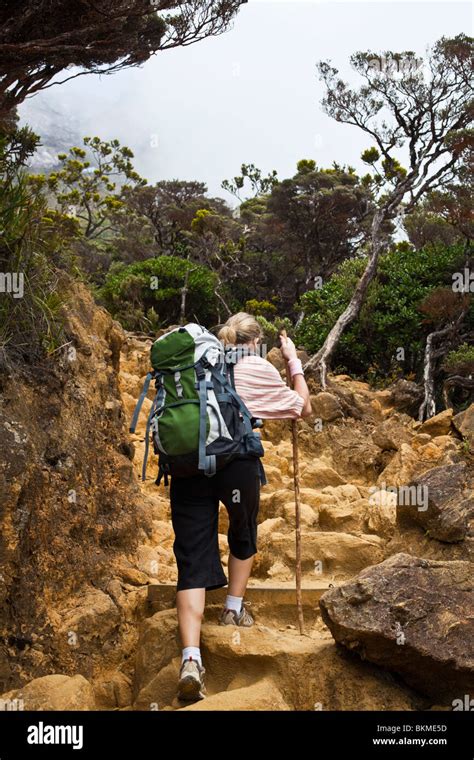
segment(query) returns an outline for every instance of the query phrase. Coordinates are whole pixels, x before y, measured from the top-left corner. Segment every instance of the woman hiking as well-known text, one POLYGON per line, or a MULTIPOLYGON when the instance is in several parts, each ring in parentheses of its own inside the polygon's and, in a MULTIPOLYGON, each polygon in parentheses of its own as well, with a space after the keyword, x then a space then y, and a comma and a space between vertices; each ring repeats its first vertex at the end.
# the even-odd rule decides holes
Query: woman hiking
MULTIPOLYGON (((220 625, 250 627, 254 621, 243 600, 257 547, 257 521, 260 486, 259 471, 260 459, 242 456, 233 460, 211 477, 200 474, 185 478, 172 477, 170 488, 171 515, 175 538, 173 547, 178 567, 177 598, 178 627, 183 648, 178 687, 178 699, 192 701, 205 698, 204 673, 200 649, 200 637, 206 590, 228 585, 228 592, 219 620, 220 625), (218 523, 219 501, 225 505, 229 518, 228 541, 229 547, 228 582, 221 563, 218 542, 218 523)), ((230 317, 217 334, 224 346, 244 347, 244 355, 234 367, 235 389, 255 418, 274 419, 306 417, 311 414, 310 395, 294 343, 287 337, 281 337, 281 351, 289 366, 294 390, 287 386, 274 365, 255 353, 263 336, 260 326, 253 316, 240 312, 230 317)))

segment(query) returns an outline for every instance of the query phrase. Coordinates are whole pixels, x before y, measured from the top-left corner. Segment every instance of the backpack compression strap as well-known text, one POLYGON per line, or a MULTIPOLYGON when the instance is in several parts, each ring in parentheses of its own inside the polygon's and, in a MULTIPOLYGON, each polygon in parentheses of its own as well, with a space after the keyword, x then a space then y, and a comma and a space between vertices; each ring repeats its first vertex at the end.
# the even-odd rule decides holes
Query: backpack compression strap
POLYGON ((152 418, 162 401, 164 395, 163 382, 162 376, 154 371, 147 373, 142 391, 136 405, 129 430, 130 433, 135 433, 137 423, 141 408, 146 397, 152 379, 158 379, 160 383, 157 394, 154 400, 147 420, 145 438, 145 450, 142 468, 142 481, 146 480, 146 469, 149 451, 150 426, 151 428, 152 418))
POLYGON ((145 449, 142 470, 142 481, 145 482, 146 478, 146 469, 149 452, 150 436, 150 430, 152 422, 152 418, 161 404, 164 397, 164 388, 163 377, 160 373, 157 378, 159 384, 157 394, 152 404, 147 421, 145 439, 145 449))
POLYGON ((130 426, 129 431, 131 433, 135 433, 137 423, 140 411, 148 391, 149 387, 151 381, 155 375, 155 371, 147 373, 142 391, 136 405, 130 426))
POLYGON ((198 382, 198 390, 200 406, 199 427, 199 434, 198 469, 203 471, 206 476, 211 477, 216 474, 216 455, 206 455, 206 433, 207 411, 207 393, 208 387, 213 388, 212 383, 207 384, 205 367, 209 368, 212 373, 212 366, 203 356, 200 361, 196 363, 195 368, 196 375, 198 382))

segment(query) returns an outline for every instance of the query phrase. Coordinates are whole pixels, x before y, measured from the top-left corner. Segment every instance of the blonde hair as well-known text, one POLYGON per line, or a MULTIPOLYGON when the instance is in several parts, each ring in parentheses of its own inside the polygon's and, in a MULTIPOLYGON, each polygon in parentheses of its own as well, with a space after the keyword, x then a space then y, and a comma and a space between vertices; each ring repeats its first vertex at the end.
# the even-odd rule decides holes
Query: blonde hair
POLYGON ((263 333, 259 324, 253 316, 245 312, 239 312, 230 317, 220 329, 218 333, 218 338, 225 344, 235 345, 244 344, 251 342, 258 338, 262 337, 263 333))

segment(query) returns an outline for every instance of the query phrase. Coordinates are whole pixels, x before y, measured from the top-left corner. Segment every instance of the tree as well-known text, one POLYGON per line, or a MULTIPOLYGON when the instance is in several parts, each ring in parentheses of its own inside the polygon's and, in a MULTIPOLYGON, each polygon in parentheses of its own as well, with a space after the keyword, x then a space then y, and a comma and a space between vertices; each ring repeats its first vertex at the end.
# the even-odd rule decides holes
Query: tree
POLYGON ((448 375, 443 384, 443 400, 445 408, 453 408, 454 404, 453 396, 457 395, 458 399, 458 404, 467 407, 471 401, 474 390, 474 346, 470 345, 466 342, 461 344, 457 349, 448 353, 443 361, 442 368, 448 375))
MULTIPOLYGON (((371 203, 371 192, 361 181, 352 167, 339 166, 336 162, 328 169, 317 167, 313 159, 301 159, 297 165, 297 173, 292 177, 270 183, 271 175, 261 184, 254 183, 254 189, 260 193, 242 202, 239 209, 239 217, 244 226, 242 232, 245 243, 245 258, 252 270, 253 296, 265 300, 271 295, 277 297, 281 313, 293 317, 296 302, 305 290, 319 286, 319 277, 325 279, 331 275, 341 261, 355 254, 366 239, 370 225, 370 215, 365 214, 371 203)), ((252 165, 252 176, 261 179, 262 173, 252 165)), ((386 224, 384 231, 389 234, 392 226, 386 224)), ((300 310, 298 323, 304 315, 300 310)))
POLYGON ((12 123, 10 132, 0 138, 0 267, 4 290, 0 299, 0 373, 21 369, 31 371, 47 364, 47 358, 65 341, 64 322, 61 312, 65 284, 57 268, 68 269, 73 260, 70 251, 71 244, 78 234, 77 223, 72 219, 50 211, 42 193, 28 183, 25 163, 34 151, 38 138, 28 128, 16 129, 12 123))
POLYGON ((419 422, 436 415, 435 380, 435 372, 437 359, 446 356, 449 350, 462 344, 467 337, 472 338, 472 333, 463 333, 463 322, 471 304, 469 293, 456 294, 452 289, 439 288, 432 291, 419 308, 434 327, 427 336, 424 357, 424 374, 423 378, 424 390, 424 398, 419 410, 419 422))
POLYGON ((207 188, 204 183, 193 181, 170 180, 157 182, 154 186, 141 186, 125 189, 125 197, 128 208, 136 214, 149 220, 155 231, 155 238, 160 254, 174 255, 186 249, 186 244, 193 220, 198 210, 205 209, 224 215, 230 216, 230 210, 223 200, 216 198, 206 198, 207 188))
POLYGON ((278 183, 277 172, 278 171, 274 170, 264 177, 260 169, 256 167, 253 163, 249 164, 241 164, 241 174, 236 176, 231 180, 224 180, 220 186, 242 202, 240 192, 245 186, 247 180, 250 185, 251 191, 254 196, 263 195, 270 191, 272 187, 278 183))
MULTIPOLYGON (((327 62, 319 62, 318 69, 328 91, 322 103, 325 111, 338 121, 358 127, 372 139, 374 144, 362 157, 373 169, 364 180, 372 189, 376 198, 377 207, 372 219, 368 262, 348 305, 335 322, 322 347, 306 364, 306 369, 315 368, 319 370, 322 387, 326 385, 327 364, 345 329, 358 315, 369 285, 375 274, 384 243, 382 231, 386 221, 411 212, 426 194, 444 187, 455 180, 457 167, 471 144, 472 98, 471 74, 472 54, 472 39, 462 34, 452 39, 442 38, 434 45, 426 61, 428 72, 426 76, 422 68, 404 67, 400 74, 388 72, 377 63, 380 59, 371 52, 353 54, 351 60, 354 67, 367 82, 358 90, 353 90, 337 76, 339 72, 327 62), (408 168, 404 170, 395 152, 404 147, 408 155, 408 168)), ((385 58, 413 60, 413 53, 396 54, 387 52, 385 58)))
POLYGON ((233 292, 234 284, 246 275, 251 276, 251 271, 243 256, 244 242, 241 236, 241 229, 238 221, 206 209, 199 209, 196 214, 191 225, 192 234, 189 239, 191 258, 202 265, 210 268, 216 276, 214 293, 218 303, 218 322, 221 318, 220 306, 224 309, 226 316, 231 316, 233 309, 231 303, 236 303, 233 292))
POLYGON ((58 158, 62 167, 48 175, 32 175, 29 181, 41 187, 47 187, 54 196, 61 211, 77 218, 83 225, 84 237, 92 239, 102 237, 114 228, 114 216, 124 209, 124 194, 127 188, 145 185, 146 181, 135 172, 132 162, 134 154, 127 146, 121 146, 117 139, 107 142, 103 141, 98 137, 85 137, 83 141, 85 148, 74 147, 69 150, 69 155, 59 153, 58 158))
POLYGON ((16 0, 3 0, 0 9, 0 121, 27 97, 50 86, 53 80, 60 72, 81 69, 69 74, 64 81, 86 73, 112 73, 127 67, 140 66, 158 51, 187 45, 226 31, 244 0, 120 0, 24 0, 20 3, 16 0))
MULTIPOLYGON (((400 241, 381 255, 377 272, 370 284, 358 317, 343 333, 333 355, 334 365, 338 372, 353 374, 379 382, 399 376, 423 377, 424 349, 428 335, 439 327, 447 325, 443 311, 430 317, 422 308, 422 304, 428 303, 431 292, 440 290, 451 292, 453 302, 461 305, 462 299, 450 289, 453 282, 453 272, 462 271, 464 259, 463 244, 447 247, 440 243, 427 245, 424 249, 416 250, 406 241, 400 241)), ((367 264, 367 257, 347 259, 319 290, 307 291, 303 296, 305 316, 296 333, 296 339, 312 354, 322 345, 339 314, 347 305, 367 264)), ((474 328, 474 303, 460 328, 468 332, 474 328)))
POLYGON ((457 168, 455 182, 448 183, 444 189, 430 192, 419 205, 404 221, 404 225, 411 241, 416 247, 421 247, 431 242, 443 242, 448 245, 463 240, 467 251, 474 236, 474 222, 472 216, 472 200, 474 188, 474 181, 471 167, 464 163, 457 168))
MULTIPOLYGON (((270 215, 268 222, 276 224, 282 241, 280 248, 286 262, 284 276, 287 281, 291 271, 295 274, 296 282, 291 278, 293 286, 293 300, 297 299, 302 291, 317 287, 316 278, 327 279, 342 261, 352 256, 367 238, 370 220, 369 209, 373 208, 370 189, 363 185, 352 167, 343 167, 334 163, 333 168, 318 170, 314 161, 304 160, 298 163, 298 172, 293 178, 284 180, 274 185, 268 198, 267 209, 270 215)), ((300 311, 299 323, 304 316, 300 311)), ((389 229, 384 230, 388 235, 389 229)))

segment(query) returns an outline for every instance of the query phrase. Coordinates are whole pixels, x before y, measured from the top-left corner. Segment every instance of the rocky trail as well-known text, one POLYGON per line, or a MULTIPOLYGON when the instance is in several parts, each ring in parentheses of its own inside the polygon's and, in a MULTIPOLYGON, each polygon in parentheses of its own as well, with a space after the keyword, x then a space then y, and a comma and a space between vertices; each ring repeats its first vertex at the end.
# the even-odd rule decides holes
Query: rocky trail
MULTIPOLYGON (((408 546, 422 543, 418 529, 402 537, 397 527, 397 496, 384 490, 380 483, 403 484, 425 468, 456 461, 459 441, 451 434, 450 413, 422 426, 391 406, 395 399, 387 392, 373 393, 368 385, 343 376, 332 379, 336 393, 318 393, 314 397, 315 418, 322 420, 324 433, 314 432, 314 420, 299 422, 301 446, 301 478, 302 560, 305 636, 298 635, 294 588, 295 542, 294 498, 291 444, 288 421, 264 423, 265 463, 268 484, 262 489, 259 528, 259 547, 247 596, 258 623, 252 630, 221 628, 215 622, 226 590, 209 592, 202 646, 207 672, 208 699, 183 708, 174 699, 179 664, 173 584, 176 576, 172 547, 173 539, 166 488, 154 484, 156 465, 153 456, 148 466, 147 482, 141 485, 144 499, 153 515, 153 531, 139 552, 139 568, 153 579, 148 592, 149 607, 156 612, 144 622, 140 635, 136 670, 134 675, 135 709, 149 709, 152 703, 163 709, 209 710, 216 709, 376 709, 418 709, 424 700, 390 675, 339 649, 320 615, 319 600, 323 593, 408 546)), ((133 411, 147 365, 150 343, 129 335, 121 360, 121 389, 127 416, 133 411)), ((137 478, 144 451, 144 429, 146 413, 133 440, 137 478)), ((222 504, 219 522, 219 540, 224 567, 227 563, 227 514, 222 504)), ((443 547, 424 546, 424 556, 443 558, 443 547)), ((268 357, 280 368, 279 351, 268 357)))
MULTIPOLYGON (((32 519, 24 485, 31 485, 32 469, 26 466, 18 489, 7 492, 12 515, 3 551, 5 584, 0 589, 6 604, 0 639, 0 699, 11 705, 23 701, 25 709, 176 710, 391 710, 450 709, 452 699, 474 689, 472 552, 474 510, 470 462, 465 443, 473 433, 473 407, 454 418, 450 410, 421 425, 411 417, 419 401, 419 388, 404 379, 380 392, 347 376, 332 376, 326 393, 312 386, 314 416, 299 422, 301 474, 302 559, 305 636, 298 633, 294 591, 295 540, 292 460, 289 421, 264 422, 263 434, 268 484, 262 489, 259 523, 259 548, 248 593, 257 624, 249 630, 220 627, 216 620, 226 589, 209 592, 202 641, 208 697, 201 702, 183 707, 175 698, 180 656, 174 600, 176 573, 168 496, 165 486, 155 487, 156 457, 150 456, 146 483, 140 481, 146 413, 154 393, 150 389, 135 436, 125 433, 148 368, 150 339, 122 331, 81 292, 70 320, 79 355, 57 392, 66 418, 55 421, 66 430, 54 449, 49 438, 48 461, 41 448, 42 476, 33 496, 38 504, 62 504, 70 516, 67 526, 41 511, 32 519), (410 482, 430 495, 426 510, 407 509, 399 495, 410 482), (87 430, 101 433, 83 443, 83 470, 78 474, 68 459, 87 430), (14 520, 26 513, 23 534, 14 520)), ((12 463, 27 444, 22 400, 13 388, 8 401, 12 463)), ((226 511, 221 505, 219 539, 224 568, 227 562, 226 511)), ((279 352, 273 350, 268 358, 281 368, 279 352)))

